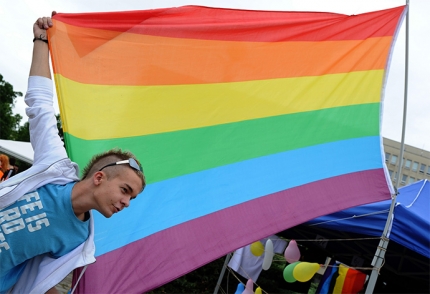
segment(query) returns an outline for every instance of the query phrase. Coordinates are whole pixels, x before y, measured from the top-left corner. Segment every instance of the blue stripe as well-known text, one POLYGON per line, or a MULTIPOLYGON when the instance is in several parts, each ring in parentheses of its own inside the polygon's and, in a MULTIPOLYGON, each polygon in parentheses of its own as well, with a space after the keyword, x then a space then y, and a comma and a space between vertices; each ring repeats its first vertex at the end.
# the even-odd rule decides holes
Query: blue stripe
POLYGON ((380 138, 375 136, 328 143, 266 156, 191 174, 148 185, 143 193, 132 202, 129 208, 107 220, 99 214, 95 213, 96 232, 95 236, 96 248, 96 256, 98 256, 165 229, 202 216, 263 196, 316 181, 350 173, 381 168, 383 164, 380 147, 380 138))

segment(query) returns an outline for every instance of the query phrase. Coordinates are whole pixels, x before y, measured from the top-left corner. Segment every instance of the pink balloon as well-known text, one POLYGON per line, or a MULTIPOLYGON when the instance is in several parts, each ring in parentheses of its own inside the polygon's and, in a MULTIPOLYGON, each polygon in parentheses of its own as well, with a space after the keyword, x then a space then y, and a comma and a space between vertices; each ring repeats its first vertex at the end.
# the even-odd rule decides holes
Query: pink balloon
POLYGON ((244 294, 254 294, 253 287, 254 284, 252 279, 248 279, 247 283, 246 284, 245 290, 241 293, 244 294))
POLYGON ((285 250, 284 255, 285 258, 288 263, 293 263, 299 261, 300 257, 301 256, 300 251, 295 240, 291 240, 285 250))

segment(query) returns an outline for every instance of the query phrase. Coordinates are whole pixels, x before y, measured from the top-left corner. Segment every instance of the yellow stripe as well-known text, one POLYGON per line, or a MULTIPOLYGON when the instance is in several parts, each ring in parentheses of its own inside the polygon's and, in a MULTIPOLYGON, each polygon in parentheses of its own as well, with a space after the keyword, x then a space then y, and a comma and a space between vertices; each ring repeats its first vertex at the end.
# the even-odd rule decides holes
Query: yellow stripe
POLYGON ((384 70, 375 70, 313 77, 290 78, 213 84, 159 86, 122 86, 86 85, 69 80, 59 75, 55 76, 57 84, 63 92, 59 93, 62 114, 66 113, 68 117, 63 117, 65 131, 75 136, 86 140, 130 137, 202 127, 272 116, 350 105, 379 102, 384 70))
POLYGON ((336 279, 336 281, 335 285, 333 289, 333 294, 339 294, 343 293, 343 288, 346 276, 349 269, 341 264, 340 265, 338 271, 339 275, 336 279))

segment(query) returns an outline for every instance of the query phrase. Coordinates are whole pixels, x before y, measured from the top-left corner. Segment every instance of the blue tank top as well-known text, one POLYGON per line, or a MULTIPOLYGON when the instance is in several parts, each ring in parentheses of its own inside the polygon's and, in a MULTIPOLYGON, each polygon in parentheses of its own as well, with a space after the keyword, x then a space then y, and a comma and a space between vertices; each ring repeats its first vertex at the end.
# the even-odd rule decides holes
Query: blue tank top
POLYGON ((65 255, 85 241, 89 235, 89 221, 81 221, 74 214, 71 201, 71 192, 75 182, 64 185, 48 184, 39 188, 35 191, 26 194, 13 204, 0 211, 0 294, 5 292, 14 285, 22 273, 28 260, 40 254, 48 254, 55 258, 65 255))

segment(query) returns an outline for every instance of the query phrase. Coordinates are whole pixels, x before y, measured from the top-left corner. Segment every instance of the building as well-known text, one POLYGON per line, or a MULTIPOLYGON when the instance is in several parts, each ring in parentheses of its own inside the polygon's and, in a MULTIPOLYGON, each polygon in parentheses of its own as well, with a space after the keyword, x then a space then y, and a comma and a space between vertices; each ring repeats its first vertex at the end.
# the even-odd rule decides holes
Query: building
POLYGON ((386 164, 392 181, 395 187, 397 180, 400 180, 399 187, 407 185, 419 180, 424 179, 430 180, 430 152, 422 149, 404 144, 403 161, 400 160, 400 151, 401 143, 387 138, 383 138, 383 143, 384 147, 386 164), (398 173, 399 163, 401 165, 400 176, 398 173))

